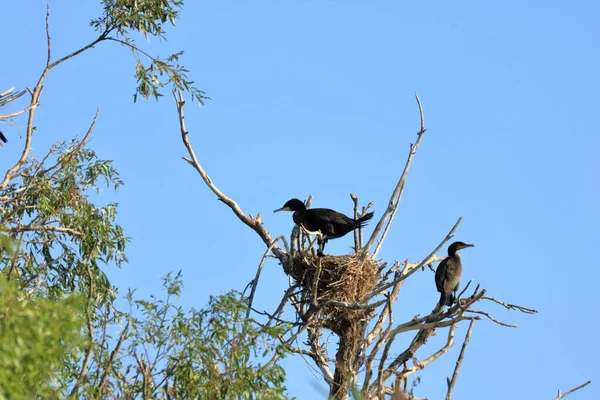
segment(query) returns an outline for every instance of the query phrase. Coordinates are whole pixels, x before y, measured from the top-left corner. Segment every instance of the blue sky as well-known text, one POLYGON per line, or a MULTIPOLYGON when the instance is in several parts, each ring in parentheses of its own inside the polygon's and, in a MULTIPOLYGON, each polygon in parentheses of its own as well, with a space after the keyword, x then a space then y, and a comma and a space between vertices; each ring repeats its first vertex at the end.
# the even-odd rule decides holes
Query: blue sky
MULTIPOLYGON (((291 197, 314 196, 313 205, 351 213, 350 192, 358 195, 362 202, 375 201, 376 218, 381 215, 403 166, 410 142, 415 142, 419 121, 413 94, 417 90, 423 103, 428 131, 413 165, 399 213, 380 255, 387 260, 420 260, 438 244, 460 215, 464 218, 455 238, 477 245, 463 252, 463 281, 477 281, 494 297, 538 309, 541 313, 531 316, 508 312, 491 304, 479 307, 520 326, 514 330, 483 321, 476 324, 454 395, 456 399, 545 399, 590 379, 594 384, 569 398, 600 399, 596 310, 597 285, 600 278, 594 254, 598 249, 598 211, 600 54, 598 48, 600 4, 592 1, 417 2, 315 1, 189 1, 176 27, 168 31, 168 42, 144 44, 151 53, 165 55, 185 49, 183 61, 198 84, 213 99, 203 108, 187 105, 187 125, 199 159, 219 187, 253 215, 259 212, 272 235, 288 234, 292 226, 291 214, 271 214, 291 197)), ((136 287, 142 296, 160 291, 160 275, 183 268, 185 280, 184 305, 202 307, 211 295, 242 288, 251 280, 264 249, 262 242, 215 198, 181 156, 186 155, 178 131, 175 107, 170 98, 132 104, 134 61, 129 50, 107 42, 56 69, 47 79, 38 115, 34 151, 40 157, 52 142, 84 134, 98 106, 101 115, 90 144, 102 158, 113 159, 126 184, 120 191, 99 196, 99 203, 119 202, 119 221, 133 239, 128 249, 130 263, 120 270, 108 266, 109 277, 121 288, 136 287)), ((45 60, 44 1, 25 1, 2 4, 3 61, 0 65, 0 88, 34 86, 45 60)), ((62 56, 95 38, 88 21, 99 13, 96 3, 50 2, 54 57, 62 56)), ((439 298, 428 272, 415 276, 403 290, 395 311, 397 321, 428 312, 439 298)), ((425 371, 415 394, 437 400, 445 395, 445 377, 451 373, 460 345, 425 371)), ((325 388, 300 358, 285 360, 289 391, 300 399, 311 399, 325 388)), ((258 306, 266 308, 279 299, 288 282, 279 265, 269 262, 259 287, 258 306)), ((12 164, 23 146, 23 126, 1 127, 11 142, 0 150, 1 168, 12 164)), ((338 255, 349 250, 350 237, 328 243, 327 251, 338 255)), ((445 335, 440 331, 429 345, 439 344, 445 335)), ((467 327, 456 329, 461 340, 467 327)))

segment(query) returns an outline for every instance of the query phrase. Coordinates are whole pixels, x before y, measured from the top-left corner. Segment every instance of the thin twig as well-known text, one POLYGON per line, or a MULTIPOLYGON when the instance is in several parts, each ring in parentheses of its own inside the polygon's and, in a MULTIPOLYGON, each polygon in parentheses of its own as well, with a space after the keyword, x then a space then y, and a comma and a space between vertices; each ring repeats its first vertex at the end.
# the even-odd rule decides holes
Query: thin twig
POLYGON ((456 364, 451 380, 447 378, 448 389, 447 393, 446 400, 451 400, 452 395, 454 386, 464 357, 465 351, 471 336, 471 334, 475 321, 471 320, 458 358, 456 364))
POLYGON ((507 309, 511 310, 515 310, 515 309, 527 314, 533 314, 538 313, 538 311, 534 309, 529 308, 514 304, 507 303, 488 296, 484 296, 482 299, 491 301, 503 306, 507 309))
POLYGON ((489 319, 491 321, 502 326, 513 328, 515 328, 518 326, 515 324, 511 324, 505 323, 494 318, 488 313, 483 311, 468 309, 467 312, 472 313, 483 315, 489 319))
POLYGON ((252 288, 250 295, 248 299, 248 307, 246 317, 247 318, 249 317, 251 310, 255 293, 257 287, 261 272, 265 262, 268 255, 276 244, 279 240, 283 238, 283 235, 277 237, 267 249, 264 254, 261 260, 257 269, 256 275, 251 284, 252 288))
POLYGON ((579 390, 588 385, 591 383, 591 380, 590 380, 586 382, 585 383, 578 386, 573 389, 572 389, 567 392, 563 393, 562 394, 560 390, 558 392, 557 398, 556 396, 553 400, 559 400, 564 398, 576 391, 579 390))

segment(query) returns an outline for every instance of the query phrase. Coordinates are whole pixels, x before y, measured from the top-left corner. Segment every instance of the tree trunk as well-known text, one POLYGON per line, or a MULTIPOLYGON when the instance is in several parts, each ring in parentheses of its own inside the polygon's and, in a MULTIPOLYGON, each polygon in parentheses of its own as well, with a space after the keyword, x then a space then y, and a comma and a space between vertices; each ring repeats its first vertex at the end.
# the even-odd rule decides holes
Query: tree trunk
POLYGON ((357 359, 360 345, 362 341, 363 326, 365 322, 358 322, 353 318, 345 318, 337 324, 339 329, 335 330, 339 337, 339 345, 336 355, 335 366, 334 381, 330 389, 330 398, 337 400, 347 400, 349 397, 349 391, 355 379, 355 374, 358 363, 357 359))

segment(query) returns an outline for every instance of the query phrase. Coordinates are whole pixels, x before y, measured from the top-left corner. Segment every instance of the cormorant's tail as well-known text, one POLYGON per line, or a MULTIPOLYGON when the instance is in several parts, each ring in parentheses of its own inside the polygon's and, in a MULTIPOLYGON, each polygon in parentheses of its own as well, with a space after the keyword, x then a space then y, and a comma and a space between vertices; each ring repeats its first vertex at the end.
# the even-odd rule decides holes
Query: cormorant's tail
POLYGON ((370 212, 355 220, 356 227, 360 227, 365 226, 368 221, 374 216, 374 212, 370 212))
POLYGON ((453 302, 453 297, 452 292, 447 293, 441 292, 440 295, 439 306, 442 307, 447 306, 451 306, 453 302))
MULTIPOLYGON (((6 138, 0 130, 0 141, 1 141, 5 143, 7 143, 7 139, 6 138)), ((1 142, 0 144, 1 146, 1 142)))

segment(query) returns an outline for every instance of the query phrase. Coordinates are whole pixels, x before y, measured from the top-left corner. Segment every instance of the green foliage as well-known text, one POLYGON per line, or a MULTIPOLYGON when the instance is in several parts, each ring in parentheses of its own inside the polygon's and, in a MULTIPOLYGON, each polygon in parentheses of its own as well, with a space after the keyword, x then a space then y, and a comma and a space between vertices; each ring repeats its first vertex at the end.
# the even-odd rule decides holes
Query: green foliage
POLYGON ((14 250, 14 244, 12 239, 6 234, 6 230, 1 226, 0 227, 0 254, 4 253, 5 251, 8 255, 12 255, 14 250))
POLYGON ((183 1, 177 0, 103 0, 103 15, 91 21, 91 26, 101 33, 100 40, 109 40, 116 41, 130 48, 136 58, 135 77, 138 85, 134 97, 134 102, 140 94, 145 100, 151 96, 157 99, 163 95, 161 89, 171 83, 172 90, 180 90, 188 93, 202 105, 205 99, 209 99, 202 90, 197 89, 187 75, 189 71, 179 64, 179 59, 183 51, 178 52, 164 58, 151 56, 139 48, 132 37, 132 33, 139 32, 147 40, 154 36, 160 40, 166 40, 165 25, 169 24, 174 25, 183 6, 183 1), (147 64, 142 61, 145 57, 147 64))
MULTIPOLYGON (((247 307, 241 294, 234 292, 210 298, 207 308, 186 310, 174 303, 182 291, 181 275, 164 277, 165 299, 136 300, 131 290, 127 297, 129 310, 117 309, 116 292, 103 269, 126 262, 125 249, 128 240, 117 220, 117 204, 99 205, 101 189, 117 189, 122 183, 110 160, 99 159, 95 152, 85 146, 86 137, 82 140, 56 143, 42 159, 29 154, 31 147, 25 147, 23 159, 7 174, 0 193, 0 399, 63 398, 165 398, 286 399, 283 370, 276 362, 286 354, 280 340, 287 326, 265 327, 246 317, 247 307)), ((50 64, 39 82, 39 88, 49 70, 104 41, 113 41, 130 48, 137 60, 135 76, 138 84, 134 98, 160 97, 165 86, 186 92, 201 103, 206 97, 187 77, 188 70, 178 63, 182 51, 165 58, 151 56, 136 45, 132 37, 137 31, 147 38, 166 39, 165 24, 174 24, 183 3, 176 0, 102 0, 103 14, 90 24, 101 33, 94 42, 50 64)), ((37 131, 31 118, 27 123, 27 135, 37 131)))
POLYGON ((4 277, 0 276, 0 399, 33 399, 37 397, 47 399, 60 398, 59 394, 65 384, 59 380, 62 367, 68 355, 76 351, 83 342, 81 331, 83 325, 81 299, 77 296, 69 296, 56 301, 41 297, 26 297, 14 284, 10 284, 4 277))
POLYGON ((101 185, 116 189, 122 184, 111 162, 98 159, 95 152, 82 146, 81 142, 74 140, 69 143, 60 143, 54 146, 48 155, 41 161, 32 157, 20 168, 18 176, 4 190, 0 191, 0 196, 8 200, 4 203, 1 224, 5 230, 14 233, 18 244, 16 259, 4 251, 0 256, 0 267, 9 279, 19 279, 23 289, 46 292, 56 299, 74 291, 86 293, 91 279, 96 282, 96 294, 111 302, 114 294, 106 276, 99 266, 114 261, 118 266, 126 259, 124 251, 127 240, 121 227, 115 223, 116 213, 116 203, 98 207, 90 200, 91 196, 101 191, 101 185))
POLYGON ((96 340, 89 371, 80 383, 81 390, 72 394, 104 398, 169 398, 204 399, 286 399, 284 382, 285 374, 282 368, 274 362, 284 355, 284 348, 279 345, 278 337, 283 333, 282 328, 261 328, 246 317, 247 306, 240 293, 232 292, 219 296, 211 297, 207 307, 200 310, 192 309, 187 311, 174 303, 182 289, 181 273, 174 276, 169 274, 163 279, 166 296, 162 299, 153 296, 148 300, 136 300, 132 291, 127 296, 132 312, 119 314, 112 322, 111 326, 106 325, 95 333, 96 340), (104 340, 116 326, 124 326, 111 342, 104 340), (103 382, 97 378, 107 376, 103 382))

